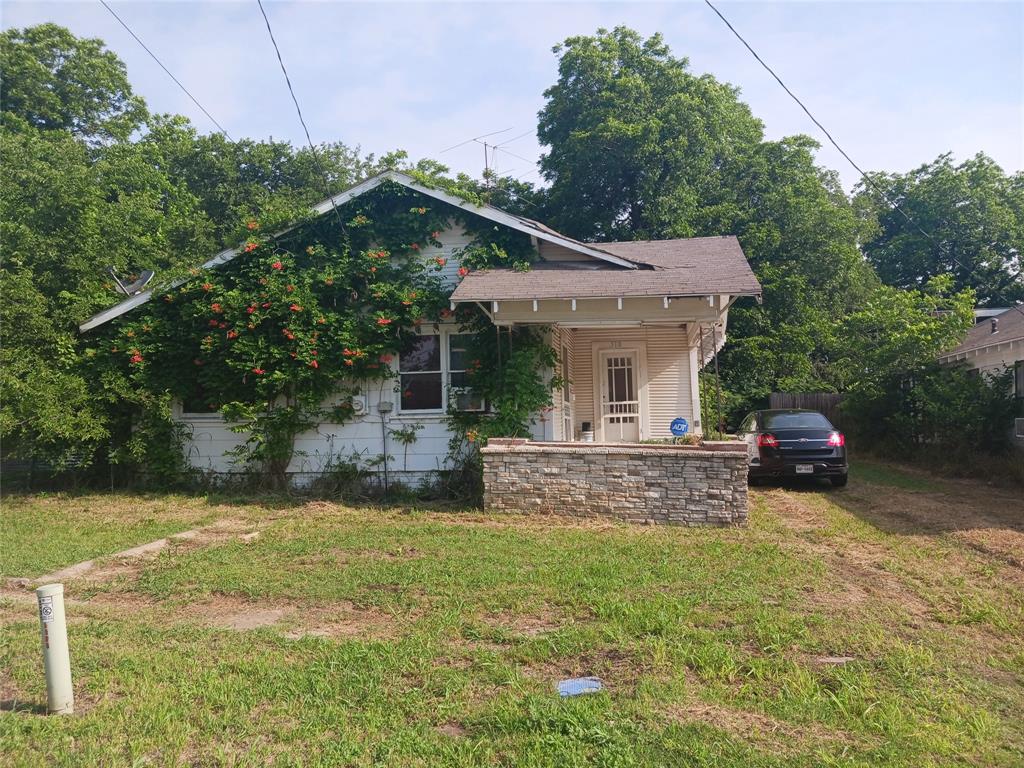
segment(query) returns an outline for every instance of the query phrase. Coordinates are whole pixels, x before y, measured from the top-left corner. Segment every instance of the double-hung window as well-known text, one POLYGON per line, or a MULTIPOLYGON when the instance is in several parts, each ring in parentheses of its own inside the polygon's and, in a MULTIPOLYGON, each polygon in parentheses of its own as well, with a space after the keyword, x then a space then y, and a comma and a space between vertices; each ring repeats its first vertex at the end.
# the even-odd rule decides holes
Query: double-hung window
POLYGON ((416 336, 399 356, 400 412, 441 412, 446 410, 449 403, 458 410, 483 410, 481 398, 471 393, 467 375, 469 334, 444 333, 440 334, 427 334, 416 336))

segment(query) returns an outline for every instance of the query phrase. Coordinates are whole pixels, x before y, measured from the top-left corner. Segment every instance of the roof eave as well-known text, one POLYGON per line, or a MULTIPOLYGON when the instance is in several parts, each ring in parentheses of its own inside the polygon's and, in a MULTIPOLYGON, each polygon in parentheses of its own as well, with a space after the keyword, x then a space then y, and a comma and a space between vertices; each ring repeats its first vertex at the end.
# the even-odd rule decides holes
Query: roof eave
POLYGON ((617 299, 656 298, 701 298, 725 295, 732 297, 758 297, 762 296, 762 291, 706 290, 698 292, 631 293, 621 292, 604 295, 562 295, 556 296, 510 297, 473 295, 464 297, 457 295, 464 284, 460 284, 450 297, 450 301, 455 304, 488 301, 506 302, 519 301, 555 301, 617 299))
MULTIPOLYGON (((313 206, 312 211, 318 215, 322 215, 379 186, 386 181, 392 181, 459 208, 467 209, 482 217, 529 235, 628 269, 637 269, 637 264, 562 236, 526 226, 516 217, 492 206, 480 206, 439 189, 421 183, 412 177, 394 170, 388 170, 357 184, 352 187, 313 206)), ((152 291, 146 291, 123 301, 94 315, 79 325, 79 332, 85 332, 104 324, 148 302, 152 297, 152 291)), ((201 269, 208 269, 230 261, 242 252, 240 247, 226 249, 202 264, 201 269)), ((172 283, 170 289, 182 285, 183 279, 172 283)), ((292 227, 275 234, 279 236, 291 231, 292 227)))

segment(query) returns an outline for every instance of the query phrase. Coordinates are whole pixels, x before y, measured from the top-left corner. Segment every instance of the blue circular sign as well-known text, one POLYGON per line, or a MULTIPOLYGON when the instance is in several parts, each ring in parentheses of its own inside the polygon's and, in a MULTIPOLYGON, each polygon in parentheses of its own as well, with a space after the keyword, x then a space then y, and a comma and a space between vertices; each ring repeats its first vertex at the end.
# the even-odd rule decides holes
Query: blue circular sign
POLYGON ((670 430, 673 435, 680 436, 687 434, 689 430, 689 425, 687 419, 680 417, 673 420, 670 425, 670 430))

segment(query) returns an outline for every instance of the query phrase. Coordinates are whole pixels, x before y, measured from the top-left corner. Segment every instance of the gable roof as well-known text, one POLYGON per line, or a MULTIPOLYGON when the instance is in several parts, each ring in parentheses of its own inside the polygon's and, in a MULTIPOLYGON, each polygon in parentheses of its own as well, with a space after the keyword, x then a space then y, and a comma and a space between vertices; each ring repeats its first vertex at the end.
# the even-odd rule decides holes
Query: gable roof
POLYGON ((761 295, 761 288, 735 236, 603 243, 599 248, 637 263, 641 268, 629 271, 591 262, 538 262, 527 272, 504 269, 490 269, 473 271, 463 278, 451 297, 453 302, 654 296, 761 295))
MULTIPOLYGON (((604 250, 602 246, 584 243, 561 234, 534 220, 514 215, 490 205, 478 205, 438 188, 424 184, 407 174, 397 171, 389 170, 365 180, 336 195, 312 207, 315 215, 322 215, 389 181, 403 186, 461 209, 467 210, 484 218, 539 239, 556 244, 607 263, 629 270, 636 269, 636 265, 626 258, 604 250)), ((82 333, 106 323, 151 300, 153 294, 152 290, 147 290, 91 317, 78 326, 82 333)), ((201 265, 201 269, 209 269, 232 260, 241 253, 243 245, 219 252, 201 265)), ((179 286, 182 281, 176 281, 171 287, 179 286)))
POLYGON ((1019 342, 1024 341, 1024 308, 1013 307, 993 317, 980 321, 969 330, 964 339, 956 348, 943 353, 939 356, 939 360, 946 360, 988 347, 1015 341, 1019 342), (992 320, 997 322, 998 332, 992 333, 992 320))

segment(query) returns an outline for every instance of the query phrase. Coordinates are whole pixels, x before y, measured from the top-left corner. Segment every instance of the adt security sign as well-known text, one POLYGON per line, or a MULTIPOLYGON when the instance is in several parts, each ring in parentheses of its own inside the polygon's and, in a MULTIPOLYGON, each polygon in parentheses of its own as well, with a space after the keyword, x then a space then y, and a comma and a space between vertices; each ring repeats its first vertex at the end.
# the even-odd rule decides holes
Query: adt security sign
POLYGON ((682 436, 688 433, 689 427, 687 419, 681 417, 673 420, 670 425, 670 431, 675 436, 682 436))

